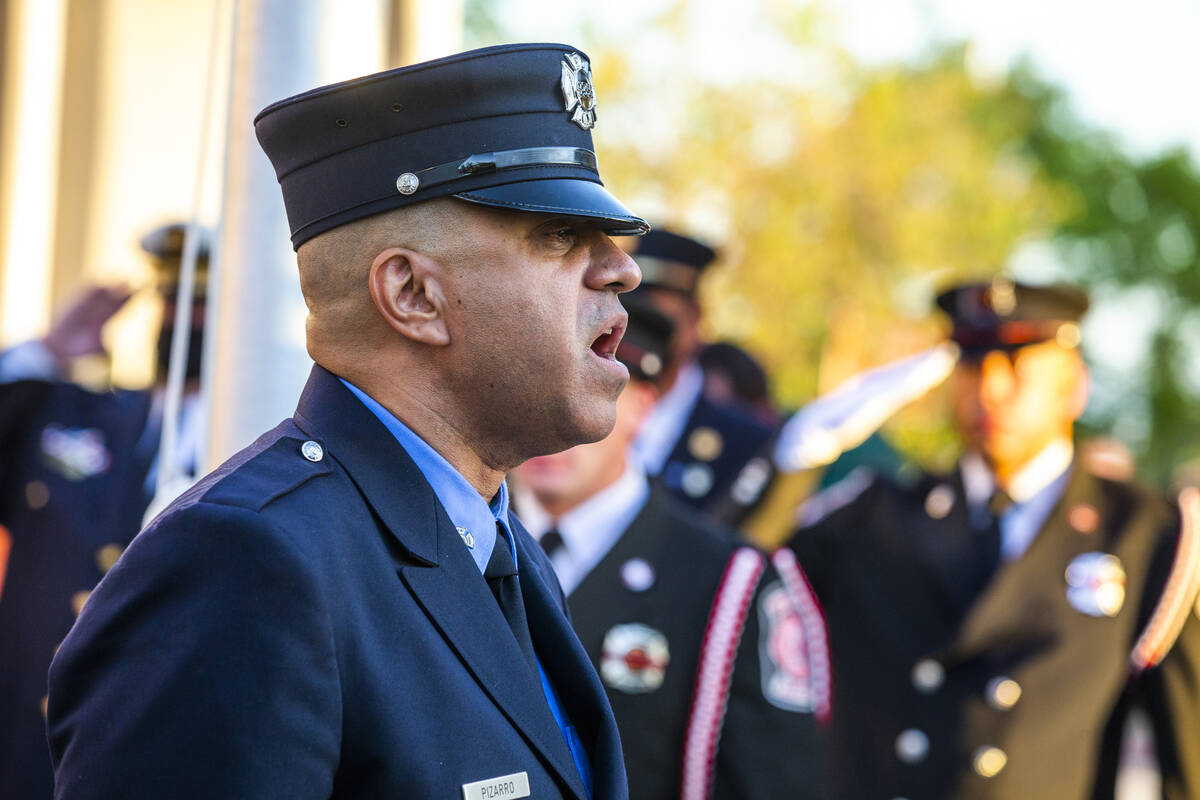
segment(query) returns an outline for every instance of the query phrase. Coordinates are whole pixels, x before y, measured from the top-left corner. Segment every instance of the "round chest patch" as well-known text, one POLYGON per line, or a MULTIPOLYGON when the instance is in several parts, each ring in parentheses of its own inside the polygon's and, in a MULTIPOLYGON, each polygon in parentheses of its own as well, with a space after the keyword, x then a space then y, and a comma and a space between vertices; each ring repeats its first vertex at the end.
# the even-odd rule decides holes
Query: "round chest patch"
POLYGON ((1067 597, 1072 606, 1082 613, 1098 617, 1115 617, 1121 609, 1125 598, 1126 576, 1121 560, 1115 555, 1098 552, 1088 552, 1075 557, 1066 568, 1067 597))
POLYGON ((602 646, 600 675, 607 685, 629 694, 639 694, 652 692, 661 687, 670 658, 667 639, 661 632, 639 623, 627 623, 611 628, 605 635, 602 646))
POLYGON ((68 428, 52 423, 42 430, 40 440, 44 464, 69 480, 78 481, 99 475, 107 471, 112 462, 112 456, 106 445, 104 433, 101 429, 68 428))

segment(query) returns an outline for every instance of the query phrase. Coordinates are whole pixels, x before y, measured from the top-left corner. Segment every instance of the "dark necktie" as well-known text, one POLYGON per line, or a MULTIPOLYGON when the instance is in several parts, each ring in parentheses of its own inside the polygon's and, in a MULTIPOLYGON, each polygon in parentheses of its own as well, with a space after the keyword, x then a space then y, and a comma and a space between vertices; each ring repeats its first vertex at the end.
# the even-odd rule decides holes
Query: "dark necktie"
POLYGON ((1000 563, 1001 557, 1002 535, 1000 523, 1001 516, 1012 506, 1013 502, 1009 495, 997 487, 988 503, 990 518, 988 526, 977 534, 976 553, 976 579, 979 592, 990 582, 1000 563))
POLYGON ((502 611, 519 646, 529 662, 531 668, 537 671, 537 664, 531 639, 516 566, 512 557, 508 540, 498 524, 495 545, 484 573, 485 578, 502 611))
POLYGON ((565 542, 560 532, 555 528, 551 528, 545 532, 539 540, 539 544, 548 557, 553 558, 555 554, 564 549, 565 549, 565 542))
POLYGON ((990 512, 994 518, 998 518, 1010 508, 1011 508, 1014 502, 1009 494, 1005 491, 997 487, 989 500, 988 507, 990 512))

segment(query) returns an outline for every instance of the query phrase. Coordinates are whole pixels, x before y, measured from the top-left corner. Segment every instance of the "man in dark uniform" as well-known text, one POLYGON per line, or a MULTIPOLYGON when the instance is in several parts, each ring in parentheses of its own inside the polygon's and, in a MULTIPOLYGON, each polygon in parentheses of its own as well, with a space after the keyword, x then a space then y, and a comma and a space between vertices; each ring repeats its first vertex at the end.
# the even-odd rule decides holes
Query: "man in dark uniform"
POLYGON ((827 612, 834 666, 833 764, 835 795, 840 798, 1081 798, 1112 795, 1122 719, 1133 704, 1144 706, 1154 722, 1166 798, 1200 797, 1200 623, 1193 612, 1200 579, 1200 531, 1195 518, 1200 502, 1194 489, 1180 496, 1181 515, 1154 494, 1090 474, 1074 453, 1072 428, 1086 401, 1087 375, 1078 347, 1086 296, 1071 288, 1030 286, 1001 280, 955 287, 938 297, 963 356, 951 379, 956 423, 967 449, 956 473, 903 486, 857 474, 809 504, 807 523, 790 543, 827 612))
POLYGON ((198 483, 145 528, 97 588, 51 665, 48 726, 59 797, 500 798, 623 800, 627 792, 618 734, 601 684, 566 620, 564 599, 546 557, 509 511, 504 473, 528 458, 608 435, 628 372, 613 356, 626 322, 617 295, 637 285, 637 266, 609 237, 647 229, 600 184, 590 135, 598 109, 587 57, 565 45, 526 44, 486 48, 313 90, 271 105, 256 118, 256 132, 280 179, 308 311, 307 346, 316 363, 295 414, 198 483))
MULTIPOLYGON (((53 654, 92 590, 142 526, 142 517, 153 491, 153 472, 161 421, 161 393, 154 390, 91 391, 65 380, 69 360, 101 351, 100 329, 130 296, 123 287, 93 287, 60 315, 44 338, 17 346, 0 355, 0 450, 6 454, 0 473, 0 644, 0 795, 9 798, 49 798, 54 790, 51 763, 45 739, 46 672, 53 654)), ((141 242, 153 263, 160 293, 170 307, 179 272, 183 225, 173 225, 151 231, 141 242)), ((169 344, 175 317, 166 313, 159 338, 169 344)), ((203 318, 203 302, 199 303, 196 317, 203 318)), ((161 376, 165 382, 165 364, 159 364, 161 376)))
POLYGON ((696 292, 702 272, 717 256, 711 248, 691 238, 658 228, 638 240, 632 253, 643 273, 642 292, 656 309, 670 318, 676 329, 662 385, 662 396, 644 423, 633 448, 648 474, 661 480, 683 502, 702 511, 727 494, 736 476, 772 435, 774 428, 735 406, 717 404, 704 396, 704 373, 696 359, 703 345, 699 328, 701 311, 696 292))
POLYGON ((605 440, 529 461, 516 470, 518 512, 551 558, 567 594, 574 627, 603 680, 619 726, 633 800, 681 798, 791 798, 824 796, 817 720, 828 713, 828 657, 822 617, 798 569, 785 553, 779 572, 755 549, 735 544, 733 535, 681 504, 661 486, 651 486, 639 464, 625 455, 636 431, 657 397, 671 331, 670 321, 631 296, 629 326, 617 352, 633 377, 618 401, 617 426, 605 440))

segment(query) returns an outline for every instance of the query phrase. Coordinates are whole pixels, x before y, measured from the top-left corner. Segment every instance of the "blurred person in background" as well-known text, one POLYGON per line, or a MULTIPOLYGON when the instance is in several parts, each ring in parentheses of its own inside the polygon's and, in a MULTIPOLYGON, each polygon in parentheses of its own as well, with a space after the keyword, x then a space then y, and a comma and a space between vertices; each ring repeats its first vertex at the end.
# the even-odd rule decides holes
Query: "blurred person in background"
POLYGON ((731 405, 741 408, 772 428, 779 426, 779 417, 773 406, 767 373, 760 363, 748 352, 731 342, 722 341, 704 345, 696 356, 704 375, 703 396, 717 405, 731 405))
MULTIPOLYGON (((104 353, 101 329, 132 295, 126 287, 90 287, 57 316, 45 337, 15 346, 0 355, 0 448, 5 454, 0 481, 0 797, 36 800, 52 796, 52 771, 45 735, 46 672, 53 654, 97 582, 108 571, 140 528, 154 489, 167 367, 175 320, 175 303, 185 226, 175 223, 149 232, 140 243, 150 259, 164 311, 157 346, 157 386, 150 390, 91 391, 67 380, 73 360, 104 353)), ((207 246, 202 243, 187 374, 190 388, 183 405, 183 431, 194 433, 202 334, 207 246)), ((189 469, 195 453, 195 440, 185 434, 179 450, 189 469)))
POLYGON ((700 330, 701 309, 696 292, 703 272, 714 260, 717 253, 697 240, 657 227, 635 243, 632 255, 643 272, 643 281, 637 292, 644 294, 654 308, 671 319, 676 329, 662 380, 662 394, 641 427, 634 444, 634 453, 649 475, 662 481, 677 497, 694 508, 707 509, 714 499, 722 497, 740 470, 773 433, 772 427, 737 407, 716 403, 704 395, 705 374, 697 358, 704 344, 700 330))
POLYGON ((719 528, 647 478, 639 462, 628 456, 628 448, 662 388, 673 324, 635 292, 625 301, 630 321, 616 355, 630 370, 631 380, 618 401, 616 427, 606 439, 527 461, 513 472, 518 514, 551 559, 567 597, 573 626, 604 682, 621 734, 632 800, 667 800, 671 798, 816 798, 825 796, 818 720, 828 713, 828 656, 821 614, 789 552, 778 570, 753 548, 736 544, 734 532, 719 528))
POLYGON ((938 297, 962 356, 951 378, 954 418, 966 449, 955 473, 899 484, 859 472, 809 501, 803 526, 789 543, 821 600, 829 624, 837 711, 832 722, 834 796, 841 798, 1079 798, 1112 796, 1124 721, 1132 706, 1144 707, 1154 726, 1165 798, 1200 797, 1200 623, 1193 612, 1200 587, 1200 500, 1195 492, 1180 495, 1179 512, 1155 493, 1092 473, 1075 448, 1072 429, 1087 400, 1088 374, 1080 352, 1080 318, 1089 304, 1085 295, 1069 287, 1039 287, 999 280, 953 287, 938 297))

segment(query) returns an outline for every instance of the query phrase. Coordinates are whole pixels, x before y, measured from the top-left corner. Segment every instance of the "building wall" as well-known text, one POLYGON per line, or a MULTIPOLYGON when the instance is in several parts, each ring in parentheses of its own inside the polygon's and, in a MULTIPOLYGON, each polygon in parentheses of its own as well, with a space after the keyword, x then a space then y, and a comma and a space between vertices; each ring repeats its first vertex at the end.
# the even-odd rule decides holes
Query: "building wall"
MULTIPOLYGON (((198 179, 202 181, 199 221, 211 225, 218 219, 227 75, 228 20, 222 19, 214 32, 214 9, 222 0, 0 0, 0 94, 0 310, 0 347, 44 333, 54 311, 90 282, 127 282, 140 290, 104 332, 111 352, 111 377, 117 385, 138 386, 152 380, 152 351, 159 315, 138 241, 145 230, 169 220, 186 219, 192 212, 198 179), (20 176, 13 167, 20 156, 20 87, 33 88, 38 107, 57 123, 52 132, 58 140, 45 164, 20 176), (32 8, 44 13, 59 7, 61 29, 51 37, 54 52, 22 52, 32 8), (28 202, 34 191, 48 206, 35 215, 45 234, 33 236, 28 225, 20 232, 32 246, 15 254, 4 244, 11 236, 15 202, 30 215, 35 205, 28 202), (204 129, 205 97, 211 80, 216 98, 204 129), (199 172, 198 156, 207 135, 210 147, 207 167, 199 172), (29 62, 44 62, 31 73, 29 62)), ((340 5, 337 14, 324 22, 332 43, 327 55, 378 47, 393 65, 455 52, 461 44, 462 0, 381 0, 360 2, 340 5), (381 27, 371 14, 381 15, 390 23, 381 27)), ((339 80, 358 73, 329 65, 339 80)))

